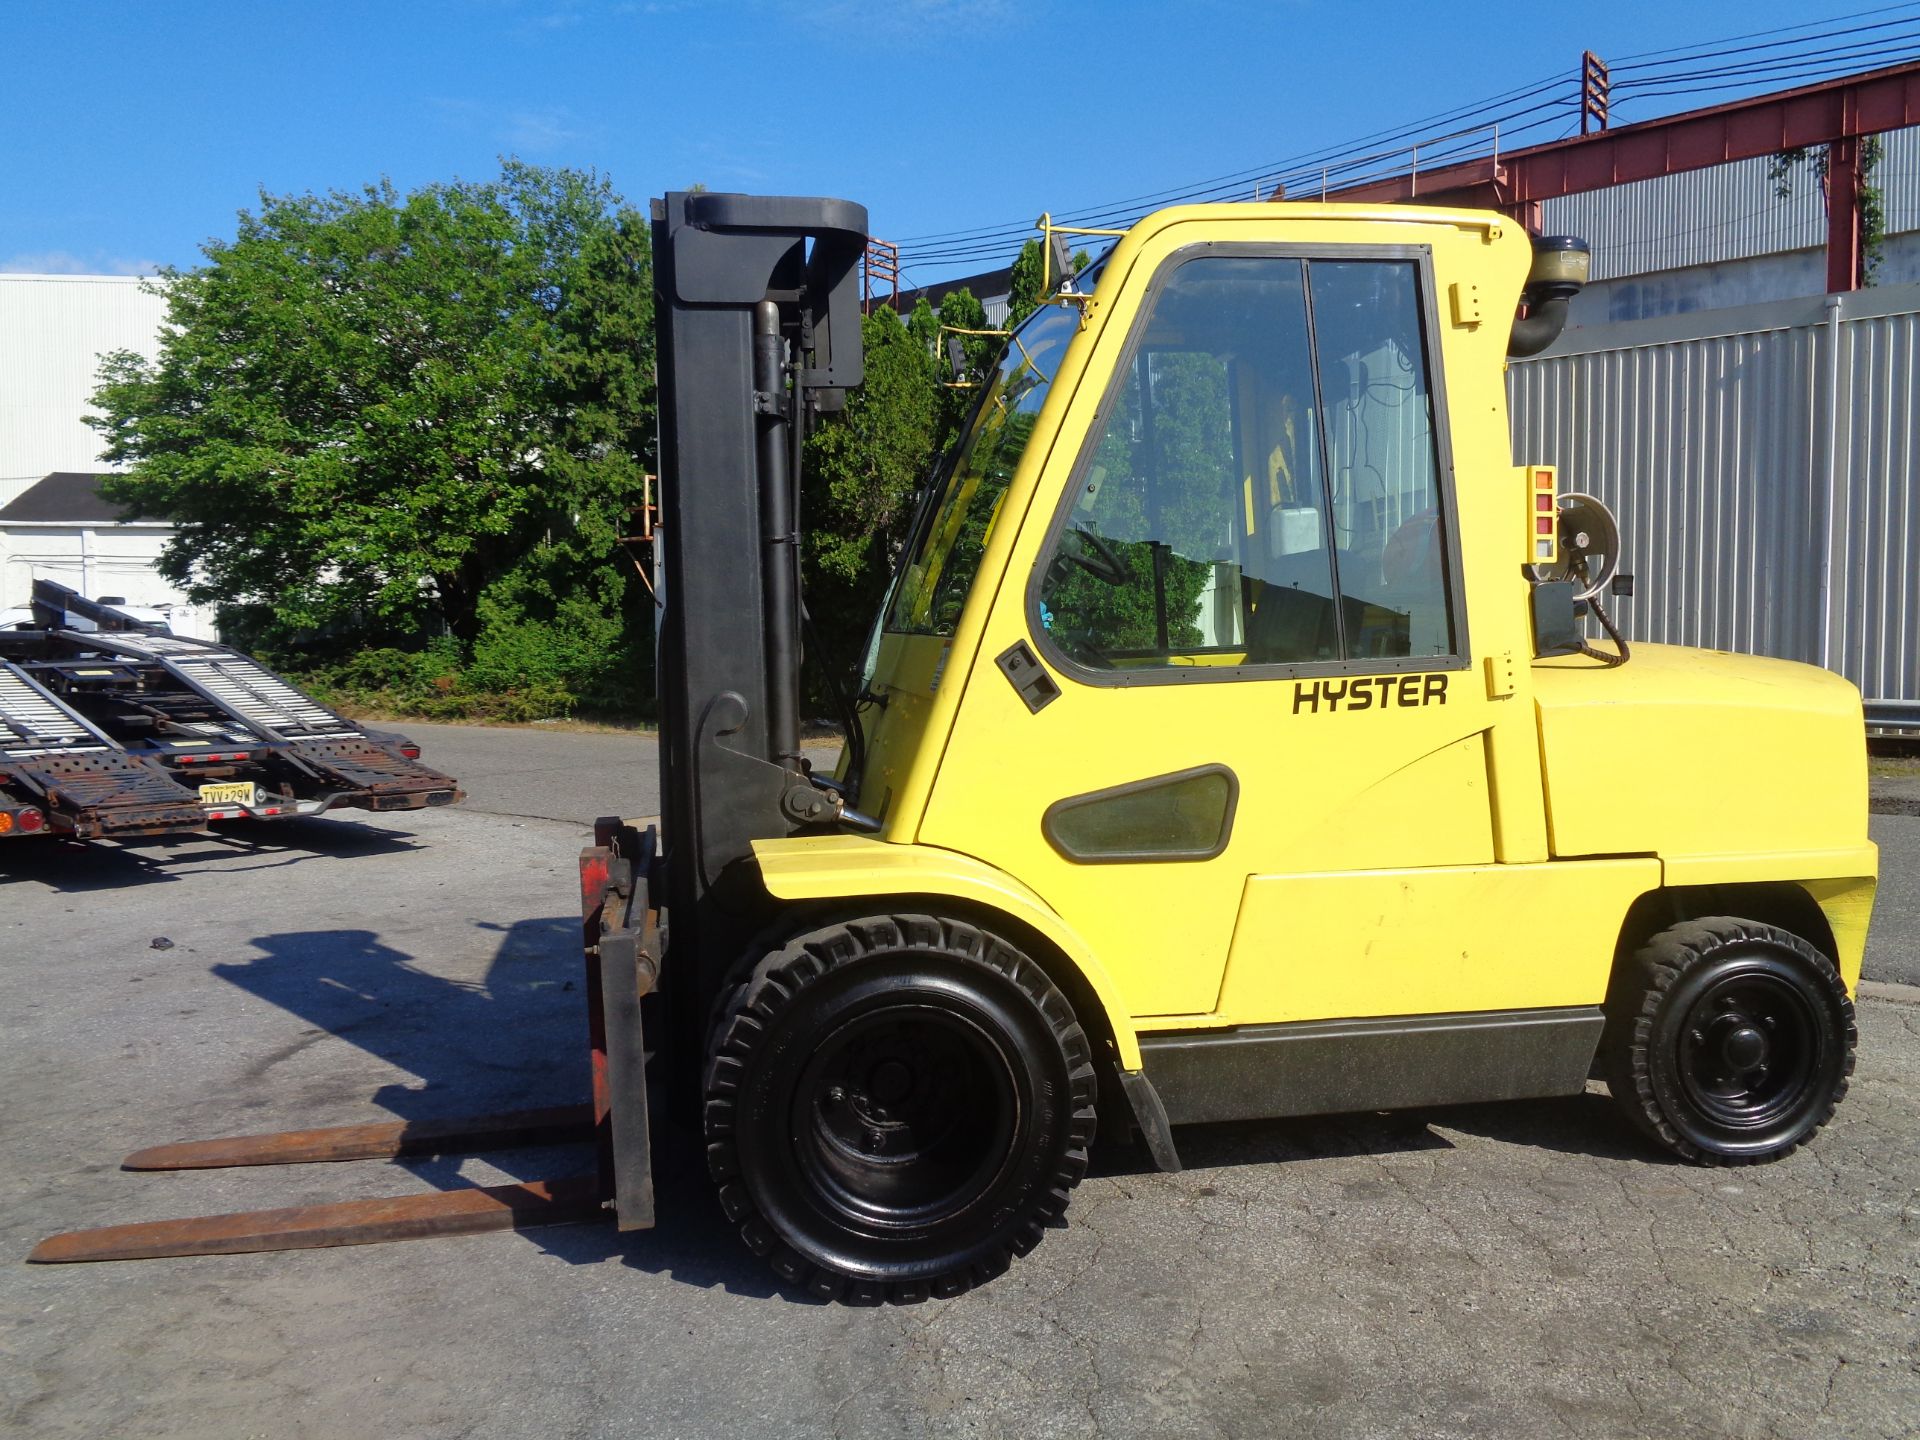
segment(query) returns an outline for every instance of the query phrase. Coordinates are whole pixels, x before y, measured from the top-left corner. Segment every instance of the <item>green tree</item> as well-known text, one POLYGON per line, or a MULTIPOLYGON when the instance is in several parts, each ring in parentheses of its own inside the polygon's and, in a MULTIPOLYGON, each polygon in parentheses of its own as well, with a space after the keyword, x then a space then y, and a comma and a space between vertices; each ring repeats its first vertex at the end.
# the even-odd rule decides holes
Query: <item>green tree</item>
MULTIPOLYGON (((1005 323, 1007 328, 1014 328, 1037 308, 1047 293, 1059 287, 1062 277, 1057 274, 1048 275, 1043 265, 1042 241, 1036 238, 1025 241, 1010 271, 1008 311, 1005 323)), ((1076 249, 1071 256, 1072 269, 1076 275, 1091 262, 1088 252, 1076 249)))
POLYGON ((134 514, 167 518, 179 526, 160 567, 198 600, 252 607, 281 635, 337 628, 418 643, 445 627, 468 653, 498 669, 542 667, 580 689, 605 678, 631 644, 623 617, 631 571, 617 541, 638 498, 653 419, 651 290, 646 225, 597 175, 508 163, 496 180, 429 185, 403 197, 387 182, 353 194, 262 196, 257 212, 242 212, 234 240, 209 242, 204 266, 163 276, 169 317, 159 357, 109 356, 94 401, 109 460, 128 468, 106 490, 134 514))
MULTIPOLYGON (((1884 152, 1883 137, 1873 134, 1862 139, 1859 159, 1860 255, 1863 283, 1873 285, 1873 273, 1884 256, 1887 220, 1885 191, 1875 181, 1884 152)), ((1800 166, 1809 164, 1815 183, 1824 195, 1828 189, 1829 150, 1825 147, 1797 147, 1777 153, 1769 161, 1769 179, 1777 199, 1789 199, 1793 191, 1795 173, 1800 166)))
POLYGON ((911 516, 911 501, 938 451, 942 436, 942 365, 928 341, 930 313, 905 322, 890 308, 878 307, 862 321, 866 379, 839 414, 827 417, 808 437, 803 487, 804 579, 809 606, 832 660, 844 670, 852 667, 891 574, 893 563, 911 516))
POLYGON ((1204 352, 1158 352, 1138 360, 1124 382, 1121 400, 1098 439, 1092 473, 1099 477, 1098 493, 1078 508, 1042 587, 1055 633, 1064 645, 1097 662, 1112 651, 1154 651, 1164 622, 1168 647, 1199 646, 1205 639, 1197 621, 1214 559, 1225 558, 1230 540, 1223 521, 1234 487, 1228 374, 1221 358, 1204 352), (1098 536, 1126 573, 1121 581, 1086 536, 1098 536), (1067 557, 1095 561, 1096 571, 1067 557), (1152 425, 1140 423, 1150 408, 1152 425))
MULTIPOLYGON (((984 331, 988 326, 984 307, 968 288, 963 287, 944 297, 927 342, 936 350, 938 375, 942 385, 940 403, 940 433, 934 453, 943 452, 958 434, 977 397, 979 385, 955 383, 938 326, 948 326, 963 330, 984 331)), ((959 336, 968 376, 977 378, 986 375, 997 361, 1006 341, 995 335, 975 334, 959 336)), ((909 327, 918 322, 923 301, 917 307, 909 327)))
POLYGON ((1028 239, 1023 245, 1010 270, 1008 309, 1005 325, 1010 329, 1016 328, 1039 304, 1042 298, 1042 255, 1040 239, 1028 239))

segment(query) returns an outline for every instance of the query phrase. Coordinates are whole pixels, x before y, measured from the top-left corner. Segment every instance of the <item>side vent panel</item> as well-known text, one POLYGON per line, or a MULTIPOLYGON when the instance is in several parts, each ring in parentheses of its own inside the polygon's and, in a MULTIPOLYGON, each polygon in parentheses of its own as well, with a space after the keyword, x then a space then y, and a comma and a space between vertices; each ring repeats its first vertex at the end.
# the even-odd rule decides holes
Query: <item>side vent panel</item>
POLYGON ((1041 823, 1047 840, 1064 858, 1081 863, 1201 861, 1222 854, 1229 840, 1238 796, 1237 777, 1224 766, 1215 764, 1163 775, 1060 800, 1048 808, 1041 823))

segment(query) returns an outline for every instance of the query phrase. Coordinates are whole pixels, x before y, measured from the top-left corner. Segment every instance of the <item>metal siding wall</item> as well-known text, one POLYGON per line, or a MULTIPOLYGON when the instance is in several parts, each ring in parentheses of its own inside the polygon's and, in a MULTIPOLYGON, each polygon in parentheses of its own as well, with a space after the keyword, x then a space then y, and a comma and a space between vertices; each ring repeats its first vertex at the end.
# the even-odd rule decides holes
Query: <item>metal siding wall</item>
MULTIPOLYGON (((1562 489, 1591 491, 1616 509, 1637 594, 1613 607, 1628 637, 1772 655, 1830 664, 1860 685, 1868 700, 1920 701, 1920 377, 1920 292, 1841 300, 1837 404, 1827 395, 1833 325, 1816 320, 1818 301, 1761 308, 1785 321, 1732 334, 1677 335, 1674 320, 1613 328, 1615 346, 1515 363, 1508 372, 1516 461, 1558 464, 1562 489), (1835 470, 1830 630, 1821 602, 1829 467, 1835 470), (1893 311, 1847 319, 1848 309, 1893 311), (1630 343, 1634 331, 1652 332, 1646 343, 1630 343)), ((1713 314, 1685 318, 1710 332, 1713 314)))
POLYGON ((1787 199, 1777 198, 1767 177, 1768 160, 1749 160, 1548 200, 1542 207, 1546 231, 1584 237, 1593 249, 1593 279, 1604 280, 1805 248, 1824 243, 1824 208, 1819 186, 1803 166, 1787 199))
POLYGON ((1834 613, 1833 666, 1857 681, 1868 698, 1920 702, 1920 493, 1920 394, 1920 315, 1909 313, 1845 322, 1840 357, 1842 393, 1849 401, 1841 407, 1837 446, 1843 485, 1839 488, 1833 575, 1834 613))
MULTIPOLYGON (((1579 235, 1592 245, 1594 280, 1646 274, 1824 246, 1825 203, 1810 157, 1793 172, 1790 194, 1785 199, 1775 195, 1767 158, 1748 160, 1547 200, 1542 207, 1546 232, 1579 235)), ((1889 235, 1920 228, 1920 127, 1887 133, 1876 177, 1886 201, 1889 235)))
POLYGON ((1909 128, 1884 135, 1884 152, 1876 177, 1886 200, 1887 232, 1892 235, 1920 229, 1920 128, 1909 128))

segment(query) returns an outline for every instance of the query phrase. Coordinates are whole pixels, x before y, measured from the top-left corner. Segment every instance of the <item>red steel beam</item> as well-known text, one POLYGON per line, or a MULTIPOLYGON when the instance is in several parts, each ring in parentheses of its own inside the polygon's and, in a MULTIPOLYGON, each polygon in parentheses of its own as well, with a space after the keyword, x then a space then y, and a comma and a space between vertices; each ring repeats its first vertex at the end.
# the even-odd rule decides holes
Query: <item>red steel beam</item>
POLYGON ((1519 150, 1493 160, 1484 157, 1412 176, 1400 176, 1329 191, 1327 199, 1344 203, 1401 202, 1511 209, 1544 200, 1807 146, 1823 146, 1920 123, 1920 61, 1901 65, 1519 150))
POLYGON ((1828 145, 1827 194, 1828 222, 1827 255, 1827 290, 1831 293, 1857 290, 1864 278, 1862 187, 1862 140, 1854 135, 1834 140, 1828 145))

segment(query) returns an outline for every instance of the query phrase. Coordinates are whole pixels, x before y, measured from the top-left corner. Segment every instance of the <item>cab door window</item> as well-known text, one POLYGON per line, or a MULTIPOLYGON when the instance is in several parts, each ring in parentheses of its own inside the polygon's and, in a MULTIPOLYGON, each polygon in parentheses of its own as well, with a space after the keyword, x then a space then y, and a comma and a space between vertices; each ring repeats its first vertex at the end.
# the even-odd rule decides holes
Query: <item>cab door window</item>
POLYGON ((1416 265, 1403 260, 1312 261, 1289 257, 1216 255, 1181 261, 1161 283, 1072 484, 1064 516, 1035 586, 1036 624, 1055 650, 1087 670, 1141 672, 1452 656, 1455 650, 1416 265))

